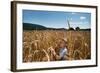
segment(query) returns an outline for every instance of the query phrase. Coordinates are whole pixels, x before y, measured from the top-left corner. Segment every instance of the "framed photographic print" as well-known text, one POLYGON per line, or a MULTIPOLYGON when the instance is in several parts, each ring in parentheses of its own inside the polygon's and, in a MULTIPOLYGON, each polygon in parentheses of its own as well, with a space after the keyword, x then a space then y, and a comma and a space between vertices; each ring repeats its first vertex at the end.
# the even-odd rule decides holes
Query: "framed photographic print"
POLYGON ((98 66, 97 65, 97 6, 79 5, 66 4, 48 3, 36 2, 16 1, 12 1, 11 4, 11 71, 15 71, 13 72, 20 71, 26 71, 45 70, 71 68, 94 67, 98 66))

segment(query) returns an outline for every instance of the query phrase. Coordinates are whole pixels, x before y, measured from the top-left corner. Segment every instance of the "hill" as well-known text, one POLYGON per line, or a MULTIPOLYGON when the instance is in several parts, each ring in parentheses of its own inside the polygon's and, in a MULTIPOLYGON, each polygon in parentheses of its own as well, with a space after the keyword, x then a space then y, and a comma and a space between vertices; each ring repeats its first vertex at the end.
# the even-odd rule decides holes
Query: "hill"
POLYGON ((23 23, 23 30, 39 30, 46 29, 46 27, 41 25, 29 23, 23 23))
POLYGON ((64 28, 51 28, 47 27, 37 24, 27 23, 23 23, 23 30, 67 30, 64 28))

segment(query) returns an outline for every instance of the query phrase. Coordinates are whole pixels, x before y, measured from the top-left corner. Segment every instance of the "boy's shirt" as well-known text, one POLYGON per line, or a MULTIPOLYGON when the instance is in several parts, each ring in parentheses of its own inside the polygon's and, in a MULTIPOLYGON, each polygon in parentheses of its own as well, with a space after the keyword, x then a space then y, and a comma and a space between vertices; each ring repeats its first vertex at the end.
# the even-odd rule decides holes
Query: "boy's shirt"
POLYGON ((61 48, 59 54, 62 60, 64 57, 67 53, 67 48, 61 48))

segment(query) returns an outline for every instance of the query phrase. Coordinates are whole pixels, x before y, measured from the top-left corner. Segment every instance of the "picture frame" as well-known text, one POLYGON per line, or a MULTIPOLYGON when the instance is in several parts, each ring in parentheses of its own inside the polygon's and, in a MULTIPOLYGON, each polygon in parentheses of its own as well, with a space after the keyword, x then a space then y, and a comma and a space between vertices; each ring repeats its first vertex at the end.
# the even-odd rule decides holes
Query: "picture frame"
MULTIPOLYGON (((98 64, 98 60, 97 51, 98 53, 97 44, 97 33, 98 35, 97 28, 98 27, 97 22, 98 22, 97 15, 98 17, 97 12, 98 11, 97 6, 81 5, 68 4, 52 3, 37 2, 17 1, 12 1, 11 4, 11 71, 15 72, 26 71, 48 70, 57 69, 62 69, 77 68, 92 67, 96 67, 98 64), (57 43, 60 38, 60 46, 63 42, 64 46, 67 44, 68 52, 68 58, 65 57, 64 52, 59 52, 61 53, 55 51, 55 45, 57 48, 57 43), (46 56, 42 56, 44 51, 45 55, 46 53, 46 56), (52 54, 55 58, 55 59, 50 57, 53 57, 51 56, 52 54), (62 53, 64 57, 60 57, 62 53), (66 38, 67 39, 67 43, 65 42, 66 38), (49 52, 51 52, 51 55, 49 55, 49 52), (44 48, 49 48, 49 50, 47 49, 44 48), (42 48, 43 46, 43 49, 39 49, 42 48), (47 38, 47 39, 44 38, 48 37, 47 38), (35 47, 35 48, 32 47, 36 46, 35 47), (63 25, 66 24, 68 25, 63 25), (62 40, 63 38, 63 41, 61 41, 62 40)), ((67 52, 67 50, 65 50, 63 51, 67 52)))

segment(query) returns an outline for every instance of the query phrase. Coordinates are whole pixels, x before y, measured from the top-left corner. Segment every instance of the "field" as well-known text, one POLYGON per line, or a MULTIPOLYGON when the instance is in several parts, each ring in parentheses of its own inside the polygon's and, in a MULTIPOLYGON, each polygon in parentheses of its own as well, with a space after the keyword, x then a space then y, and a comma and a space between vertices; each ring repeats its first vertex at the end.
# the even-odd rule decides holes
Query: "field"
POLYGON ((57 43, 57 39, 58 40, 62 38, 67 40, 68 44, 68 56, 69 54, 68 60, 80 60, 91 59, 91 36, 90 31, 74 31, 58 30, 31 30, 29 31, 24 31, 23 34, 23 62, 31 62, 46 61, 53 61, 52 52, 52 50, 50 53, 50 47, 53 47, 53 49, 56 45, 57 43))

